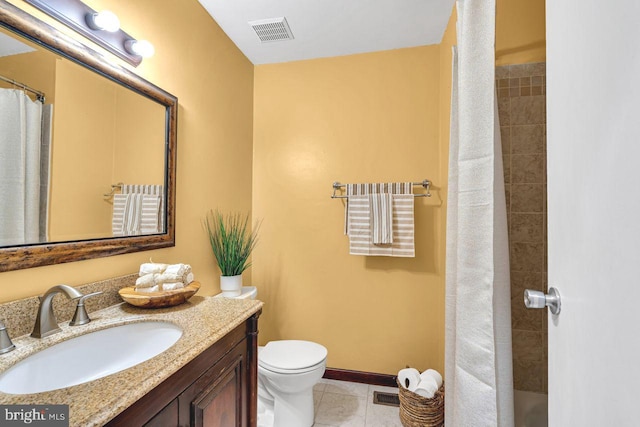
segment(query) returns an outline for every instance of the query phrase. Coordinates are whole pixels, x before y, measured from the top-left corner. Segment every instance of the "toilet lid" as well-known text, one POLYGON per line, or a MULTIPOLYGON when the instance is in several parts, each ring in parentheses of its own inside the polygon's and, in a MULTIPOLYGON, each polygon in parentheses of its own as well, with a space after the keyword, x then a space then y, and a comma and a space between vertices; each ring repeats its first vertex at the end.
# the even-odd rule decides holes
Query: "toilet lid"
POLYGON ((323 346, 313 342, 297 340, 282 340, 269 342, 259 353, 259 363, 264 366, 271 367, 282 370, 297 370, 307 368, 318 364, 325 360, 327 355, 327 349, 323 346))

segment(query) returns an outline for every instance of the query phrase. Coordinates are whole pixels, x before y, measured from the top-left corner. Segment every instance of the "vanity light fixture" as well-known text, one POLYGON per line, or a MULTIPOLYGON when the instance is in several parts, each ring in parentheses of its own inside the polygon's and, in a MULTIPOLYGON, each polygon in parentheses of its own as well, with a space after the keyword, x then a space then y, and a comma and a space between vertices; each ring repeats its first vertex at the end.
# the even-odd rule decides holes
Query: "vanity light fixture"
POLYGON ((153 45, 147 41, 138 40, 120 29, 120 22, 117 16, 112 12, 105 10, 98 12, 89 7, 80 0, 25 0, 25 2, 33 6, 84 36, 90 40, 133 66, 137 66, 141 63, 142 59, 153 55, 154 51, 153 45))
POLYGON ((116 14, 112 12, 107 10, 102 11, 93 13, 85 15, 86 22, 89 27, 94 30, 103 30, 109 32, 117 32, 120 28, 120 23, 119 19, 116 14))
POLYGON ((155 52, 155 48, 149 41, 145 40, 135 40, 131 39, 126 41, 124 45, 126 50, 131 54, 140 56, 143 58, 147 58, 153 56, 155 52))

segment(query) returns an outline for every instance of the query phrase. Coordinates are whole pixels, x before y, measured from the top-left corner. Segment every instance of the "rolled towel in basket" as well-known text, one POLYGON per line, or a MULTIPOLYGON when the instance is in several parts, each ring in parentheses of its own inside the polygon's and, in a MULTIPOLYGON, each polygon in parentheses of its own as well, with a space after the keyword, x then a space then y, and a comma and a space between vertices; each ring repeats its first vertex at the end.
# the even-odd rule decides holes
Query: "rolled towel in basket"
POLYGON ((173 274, 177 276, 181 276, 181 277, 191 272, 191 266, 188 264, 178 263, 180 264, 176 264, 168 265, 164 271, 164 273, 171 274, 173 274))
POLYGON ((146 274, 136 279, 136 284, 135 282, 136 290, 138 289, 136 288, 144 288, 151 287, 157 284, 155 280, 155 275, 151 273, 150 274, 146 274))
POLYGON ((398 381, 402 386, 413 392, 420 382, 421 378, 420 377, 420 372, 413 368, 406 368, 399 371, 398 376, 398 381))
POLYGON ((180 289, 184 288, 184 284, 181 282, 171 282, 169 283, 164 283, 161 285, 163 291, 173 290, 180 289))
POLYGON ((428 369, 420 374, 421 380, 424 380, 428 378, 433 378, 436 382, 439 390, 443 383, 443 378, 439 372, 433 369, 428 369))
POLYGON ((136 287, 135 290, 137 292, 142 292, 147 293, 154 292, 158 292, 162 289, 160 289, 160 285, 153 285, 155 286, 147 287, 136 287))
POLYGON ((139 276, 143 276, 147 274, 151 274, 162 273, 164 272, 168 265, 167 264, 155 263, 144 263, 140 265, 139 276))
POLYGON ((171 283, 176 282, 182 282, 183 278, 182 276, 174 274, 166 273, 159 274, 155 276, 155 280, 157 284, 171 283))
POLYGON ((185 277, 183 281, 183 282, 185 285, 185 286, 190 284, 190 283, 194 281, 194 276, 192 272, 189 272, 185 277))
POLYGON ((423 397, 428 398, 433 398, 435 394, 439 388, 435 379, 431 376, 427 376, 426 378, 421 380, 418 385, 413 391, 415 393, 423 397))

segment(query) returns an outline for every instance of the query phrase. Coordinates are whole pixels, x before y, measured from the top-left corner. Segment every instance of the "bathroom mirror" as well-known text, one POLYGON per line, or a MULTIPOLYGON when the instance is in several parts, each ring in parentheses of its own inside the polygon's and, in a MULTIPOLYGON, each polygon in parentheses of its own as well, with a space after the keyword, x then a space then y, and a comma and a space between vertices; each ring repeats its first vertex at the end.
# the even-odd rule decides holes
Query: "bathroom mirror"
POLYGON ((0 272, 168 247, 175 245, 175 190, 177 98, 115 63, 106 57, 5 1, 0 1, 0 90, 10 95, 7 101, 3 95, 0 99, 4 114, 17 96, 21 110, 42 110, 39 116, 14 119, 2 125, 0 140, 5 153, 0 160, 0 190, 11 181, 32 181, 39 176, 35 191, 25 191, 25 197, 12 190, 1 196, 0 224, 11 224, 11 231, 0 235, 0 272), (6 161, 8 151, 24 151, 24 137, 6 129, 12 122, 39 123, 37 133, 26 126, 27 134, 39 134, 41 160, 31 161, 26 154, 24 164, 34 163, 36 167, 17 173, 19 161, 6 161), (24 209, 25 224, 14 225, 8 217, 24 209), (25 207, 27 199, 39 206, 31 216, 25 207), (136 210, 144 213, 134 221, 125 217, 136 210), (126 227, 137 221, 144 225, 131 228, 126 227), (150 211, 156 216, 143 216, 150 211))

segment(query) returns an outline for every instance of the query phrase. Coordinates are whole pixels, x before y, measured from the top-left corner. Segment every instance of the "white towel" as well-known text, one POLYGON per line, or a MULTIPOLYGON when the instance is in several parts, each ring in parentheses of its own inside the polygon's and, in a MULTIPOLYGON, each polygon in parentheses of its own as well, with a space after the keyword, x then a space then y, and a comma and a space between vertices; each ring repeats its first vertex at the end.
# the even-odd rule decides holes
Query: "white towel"
POLYGON ((147 293, 152 292, 158 292, 162 289, 160 289, 160 285, 155 285, 151 287, 135 287, 135 291, 138 292, 143 292, 147 293))
POLYGON ((149 273, 139 277, 139 278, 136 279, 135 287, 138 288, 151 287, 157 284, 153 273, 149 273))
POLYGON ((140 265, 139 274, 139 276, 143 276, 147 274, 163 273, 168 266, 168 264, 156 263, 144 263, 140 265))
POLYGON ((168 265, 165 270, 164 273, 171 274, 178 276, 183 276, 191 272, 191 266, 188 264, 178 263, 180 264, 176 264, 168 265))
POLYGON ((163 291, 172 290, 174 290, 184 288, 184 284, 181 282, 173 282, 171 283, 164 283, 161 285, 163 291))

